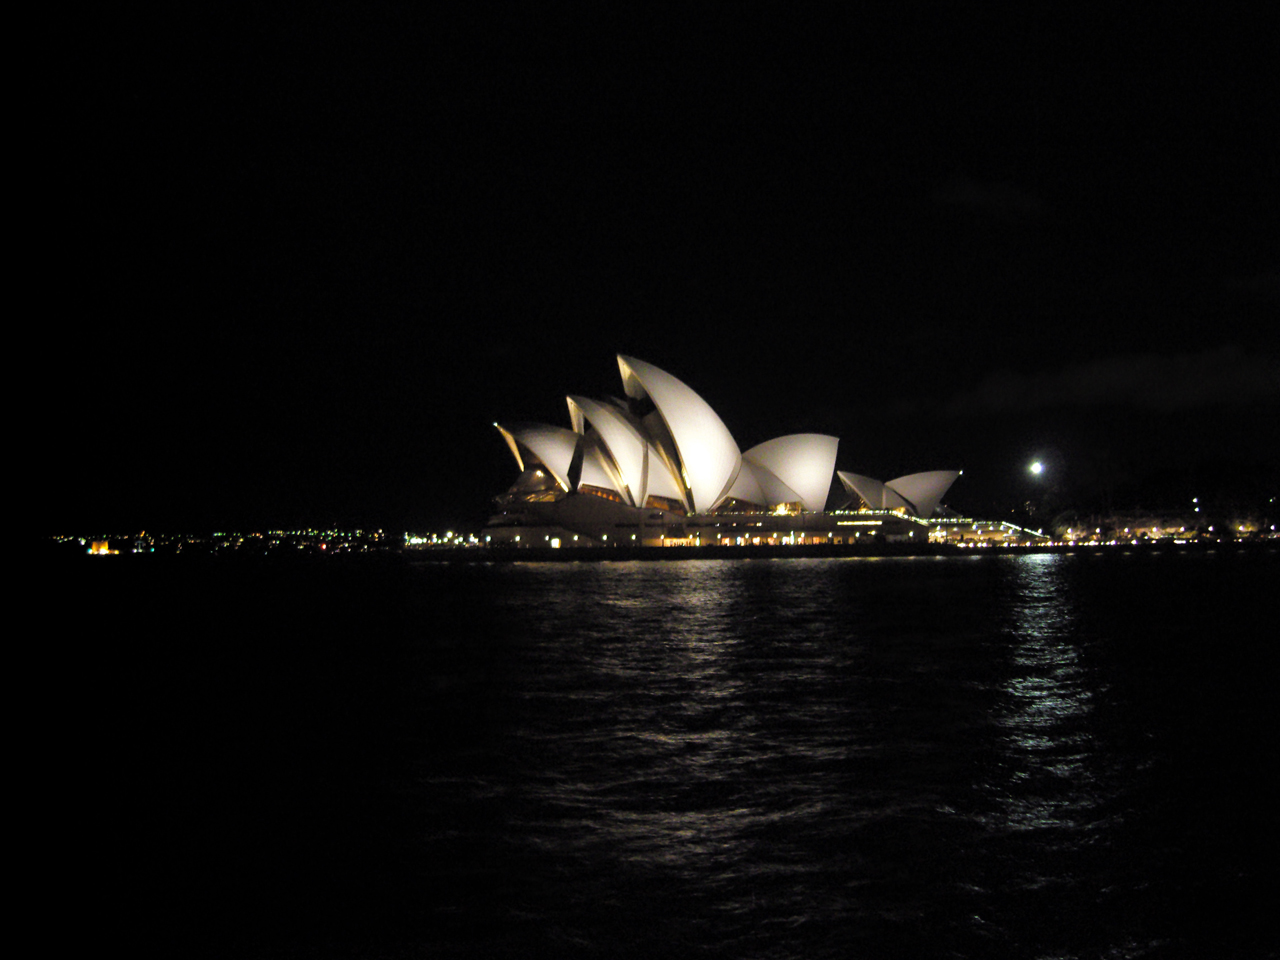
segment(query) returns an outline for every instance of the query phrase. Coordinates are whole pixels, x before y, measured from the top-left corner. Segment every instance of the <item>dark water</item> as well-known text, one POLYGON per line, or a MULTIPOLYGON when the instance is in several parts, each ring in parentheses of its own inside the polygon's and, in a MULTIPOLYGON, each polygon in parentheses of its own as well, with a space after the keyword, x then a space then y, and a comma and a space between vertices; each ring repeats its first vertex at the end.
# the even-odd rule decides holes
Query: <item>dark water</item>
POLYGON ((343 570, 123 574, 100 599, 136 613, 109 649, 90 658, 115 689, 88 697, 100 714, 87 728, 89 881, 103 934, 159 952, 244 957, 1274 957, 1275 598, 1280 569, 1275 552, 1248 553, 485 565, 343 570), (169 632, 156 631, 136 603, 144 593, 169 632))

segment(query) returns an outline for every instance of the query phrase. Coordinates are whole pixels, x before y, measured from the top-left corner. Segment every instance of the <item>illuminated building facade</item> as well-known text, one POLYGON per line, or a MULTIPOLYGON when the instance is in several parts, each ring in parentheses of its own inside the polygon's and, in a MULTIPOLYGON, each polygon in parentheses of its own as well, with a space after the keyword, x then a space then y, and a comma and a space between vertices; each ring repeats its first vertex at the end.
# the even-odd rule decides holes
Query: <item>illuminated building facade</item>
MULTIPOLYGON (((704 399, 676 377, 642 360, 617 356, 625 399, 598 400, 574 395, 567 396, 570 428, 522 421, 496 425, 522 472, 510 489, 497 499, 500 510, 485 530, 486 541, 494 544, 557 545, 596 543, 674 544, 735 544, 839 542, 871 532, 870 525, 892 530, 909 515, 927 519, 959 472, 941 471, 892 480, 876 495, 870 479, 840 473, 847 491, 884 516, 863 521, 865 531, 824 512, 835 469, 838 438, 809 432, 773 438, 743 452, 721 419, 704 399)), ((924 536, 923 531, 903 528, 902 538, 924 536)))
POLYGON ((839 470, 836 475, 851 498, 858 498, 869 510, 903 510, 915 516, 926 518, 932 516, 945 493, 960 475, 961 471, 943 470, 913 474, 883 483, 868 477, 839 470))

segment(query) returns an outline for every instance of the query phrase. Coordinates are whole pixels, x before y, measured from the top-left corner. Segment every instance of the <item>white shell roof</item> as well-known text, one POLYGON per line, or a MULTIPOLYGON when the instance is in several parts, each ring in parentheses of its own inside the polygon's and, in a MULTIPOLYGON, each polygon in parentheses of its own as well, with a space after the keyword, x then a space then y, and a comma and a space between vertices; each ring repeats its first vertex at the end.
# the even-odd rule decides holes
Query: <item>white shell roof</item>
POLYGON ((743 460, 743 465, 730 489, 728 496, 752 504, 767 505, 768 500, 766 495, 763 491, 753 465, 743 460))
POLYGON ((677 478, 673 476, 667 468, 660 453, 653 444, 649 443, 647 447, 647 495, 662 497, 676 501, 683 501, 686 497, 677 478))
POLYGON ((886 486, 908 501, 914 508, 918 516, 925 518, 932 516, 940 500, 958 477, 960 472, 956 470, 941 470, 912 474, 889 481, 886 486))
MULTIPOLYGON (((799 503, 806 511, 821 512, 825 507, 839 439, 821 434, 796 434, 775 438, 742 453, 724 423, 703 399, 680 380, 647 362, 617 355, 625 394, 631 401, 648 400, 653 406, 636 407, 626 401, 567 396, 573 431, 540 423, 497 424, 523 472, 532 463, 542 465, 566 492, 585 484, 614 491, 630 504, 642 508, 650 495, 681 502, 689 513, 707 513, 729 497, 769 507, 782 503, 799 503)), ((888 485, 853 474, 838 474, 846 488, 879 507, 913 509, 912 492, 931 510, 955 476, 949 471, 905 477, 888 485)))
POLYGON ((794 434, 776 438, 755 446, 743 454, 743 460, 764 468, 798 495, 790 501, 774 501, 772 503, 800 501, 806 511, 822 512, 825 507, 837 456, 838 437, 815 434, 794 434))
POLYGON ((898 494, 879 481, 872 478, 843 471, 838 471, 837 476, 848 492, 860 497, 873 509, 910 509, 910 505, 898 494))
POLYGON ((740 472, 729 492, 729 496, 750 503, 766 506, 774 506, 778 504, 798 502, 802 500, 801 496, 765 467, 749 460, 744 456, 740 472))
MULTIPOLYGON (((579 433, 586 433, 585 420, 599 432, 600 438, 615 462, 624 490, 618 491, 634 505, 643 506, 646 495, 646 468, 647 444, 640 432, 617 408, 585 397, 569 396, 567 400, 574 429, 579 433)), ((585 462, 583 482, 596 482, 585 478, 585 462)))
POLYGON ((546 467, 564 491, 570 489, 568 476, 579 435, 571 430, 541 423, 516 423, 507 428, 494 424, 507 440, 522 470, 529 468, 520 453, 521 448, 546 467))
POLYGON ((608 453, 601 449, 600 444, 588 442, 584 454, 579 484, 587 484, 613 491, 624 497, 628 495, 623 486, 608 453))
POLYGON ((923 518, 931 517, 942 497, 961 473, 955 470, 942 470, 918 473, 898 478, 883 484, 871 478, 841 471, 836 474, 849 493, 856 493, 874 509, 906 509, 923 518))
POLYGON ((710 511, 727 495, 740 469, 741 453, 731 434, 715 412, 702 398, 677 378, 646 362, 621 355, 617 357, 626 395, 636 400, 646 396, 654 403, 676 446, 684 485, 689 490, 689 511, 697 513, 710 511))

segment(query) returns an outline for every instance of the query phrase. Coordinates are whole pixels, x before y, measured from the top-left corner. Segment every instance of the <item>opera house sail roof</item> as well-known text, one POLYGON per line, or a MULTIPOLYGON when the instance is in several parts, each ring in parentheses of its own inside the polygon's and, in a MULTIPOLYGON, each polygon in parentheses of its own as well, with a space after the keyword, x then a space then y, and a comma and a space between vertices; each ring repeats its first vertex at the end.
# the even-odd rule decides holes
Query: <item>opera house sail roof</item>
POLYGON ((839 470, 837 476, 849 494, 860 498, 870 509, 903 510, 920 517, 931 517, 942 498, 961 473, 956 470, 942 470, 913 474, 883 483, 868 477, 839 470))
MULTIPOLYGON (((708 514, 728 505, 822 513, 831 487, 839 441, 836 437, 813 433, 793 434, 766 441, 743 452, 718 414, 699 394, 673 375, 645 361, 619 354, 617 358, 625 399, 594 399, 577 395, 566 397, 571 428, 525 422, 494 424, 505 439, 522 473, 509 493, 531 502, 557 500, 572 494, 593 494, 627 508, 656 508, 685 515, 708 514)), ((842 471, 838 476, 851 496, 856 495, 874 509, 899 509, 927 518, 958 474, 954 471, 937 471, 900 478, 886 484, 842 471)))
POLYGON ((626 396, 633 401, 651 402, 653 409, 644 419, 673 477, 682 489, 682 498, 689 513, 709 512, 726 497, 741 468, 742 460, 737 444, 717 414, 699 395, 675 377, 648 363, 619 355, 618 362, 626 396))

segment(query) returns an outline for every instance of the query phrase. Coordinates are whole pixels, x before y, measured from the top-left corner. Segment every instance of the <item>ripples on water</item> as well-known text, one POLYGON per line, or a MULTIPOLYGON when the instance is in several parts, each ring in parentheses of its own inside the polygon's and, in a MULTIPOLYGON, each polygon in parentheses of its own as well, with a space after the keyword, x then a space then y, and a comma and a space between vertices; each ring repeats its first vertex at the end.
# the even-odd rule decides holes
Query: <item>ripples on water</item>
POLYGON ((1223 747, 1248 760, 1259 730, 1231 730, 1209 711, 1258 687, 1249 677, 1196 667, 1234 645, 1226 660, 1249 670, 1261 635, 1222 604, 1243 600, 1259 613, 1257 570, 1234 586, 1204 559, 1025 557, 555 564, 422 571, 422 589, 435 598, 443 583, 483 605, 449 637, 423 635, 428 649, 453 646, 455 671, 440 708, 460 711, 457 746, 418 771, 426 856, 449 891, 437 902, 438 946, 447 952, 520 956, 532 945, 606 955, 1124 957, 1193 955, 1206 947, 1259 950, 1260 930, 1241 908, 1263 879, 1241 850, 1201 851, 1190 837, 1216 830, 1189 818, 1229 818, 1239 812, 1218 785, 1194 782, 1222 771, 1203 751, 1223 747), (1235 901, 1214 919, 1207 904, 1225 892, 1235 901), (1200 680, 1215 688, 1179 701, 1200 680))
POLYGON ((119 888, 119 863, 143 876, 102 909, 124 940, 171 938, 175 955, 270 957, 1246 957, 1275 955, 1272 922, 1274 672, 1276 553, 434 565, 364 578, 229 578, 102 589, 131 623, 146 609, 166 625, 147 646, 97 644, 99 675, 118 677, 87 735, 105 760, 88 776, 106 805, 90 830, 104 890, 119 888))

